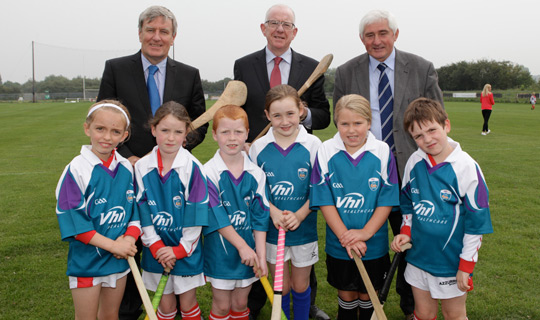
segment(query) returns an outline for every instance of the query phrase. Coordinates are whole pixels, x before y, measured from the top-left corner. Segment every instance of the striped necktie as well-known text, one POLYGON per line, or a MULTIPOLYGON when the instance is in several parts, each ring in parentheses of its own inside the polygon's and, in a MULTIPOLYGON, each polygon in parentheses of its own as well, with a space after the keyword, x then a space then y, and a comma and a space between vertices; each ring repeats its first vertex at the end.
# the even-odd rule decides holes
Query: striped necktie
POLYGON ((395 151, 394 139, 392 131, 393 127, 393 99, 392 90, 390 86, 389 80, 385 72, 386 67, 387 68, 386 64, 382 63, 377 66, 380 71, 378 90, 379 108, 381 120, 382 140, 387 143, 392 151, 395 151))
POLYGON ((147 88, 152 114, 155 115, 156 110, 161 106, 159 91, 156 83, 154 78, 154 74, 158 71, 158 67, 154 65, 150 65, 148 68, 147 88))

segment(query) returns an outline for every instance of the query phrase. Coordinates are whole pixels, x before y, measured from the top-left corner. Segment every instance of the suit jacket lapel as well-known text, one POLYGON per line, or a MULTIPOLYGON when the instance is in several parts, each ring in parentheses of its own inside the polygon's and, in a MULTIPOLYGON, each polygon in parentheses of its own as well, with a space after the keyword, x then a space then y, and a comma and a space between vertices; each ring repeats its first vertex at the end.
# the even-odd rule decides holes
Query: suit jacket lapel
POLYGON ((270 90, 270 88, 269 79, 266 64, 266 56, 265 49, 262 49, 255 57, 255 59, 252 66, 258 80, 260 82, 261 88, 263 88, 265 93, 266 92, 270 90))
POLYGON ((300 79, 300 75, 302 74, 303 64, 303 62, 301 56, 291 49, 292 55, 290 71, 289 75, 288 84, 289 85, 299 90, 303 84, 304 83, 299 83, 300 79))
POLYGON ((142 65, 141 53, 140 51, 132 57, 132 79, 134 79, 135 85, 137 90, 139 94, 139 99, 141 103, 147 112, 147 113, 151 114, 151 108, 147 89, 146 84, 146 80, 144 76, 144 71, 142 65))
MULTIPOLYGON (((399 111, 399 110, 403 104, 402 103, 405 96, 405 88, 407 88, 408 79, 409 75, 409 62, 401 55, 399 50, 396 49, 395 67, 394 78, 394 112, 399 111)), ((405 103, 405 108, 407 105, 405 103)))
POLYGON ((177 79, 176 74, 177 70, 175 65, 170 58, 167 58, 166 73, 166 77, 163 96, 163 102, 165 102, 173 100, 173 92, 175 87, 176 87, 175 83, 175 79, 177 79))
POLYGON ((357 91, 369 101, 370 99, 370 90, 369 67, 369 55, 366 53, 359 57, 358 64, 355 66, 354 75, 356 78, 356 82, 358 86, 357 91))

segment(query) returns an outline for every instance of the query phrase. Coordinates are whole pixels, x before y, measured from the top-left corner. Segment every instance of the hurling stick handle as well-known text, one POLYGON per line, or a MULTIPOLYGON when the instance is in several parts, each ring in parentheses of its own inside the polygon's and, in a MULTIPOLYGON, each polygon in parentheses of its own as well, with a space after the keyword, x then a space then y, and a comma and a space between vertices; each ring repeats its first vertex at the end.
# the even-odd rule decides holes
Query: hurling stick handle
POLYGON ((281 316, 282 309, 281 305, 282 301, 282 294, 283 286, 284 258, 285 236, 285 231, 280 225, 279 229, 276 258, 276 265, 274 277, 274 300, 272 306, 271 320, 280 320, 281 316))
POLYGON ((406 243, 401 246, 401 252, 397 252, 394 256, 385 280, 383 285, 378 295, 380 302, 384 305, 388 296, 393 279, 396 271, 400 263, 403 258, 403 253, 412 247, 411 243, 406 243))
POLYGON ((154 310, 152 304, 145 287, 137 265, 133 257, 128 257, 128 262, 140 295, 147 314, 150 320, 158 320, 158 319, 154 310))
MULTIPOLYGON (((164 268, 164 270, 161 277, 159 282, 155 293, 152 299, 152 304, 153 310, 157 312, 158 307, 160 303, 164 290, 170 274, 170 268, 164 268)), ((145 317, 145 320, 149 320, 148 313, 145 317)))
POLYGON ((352 251, 352 254, 361 276, 368 293, 378 319, 381 320, 387 320, 383 309, 376 292, 373 286, 366 269, 362 261, 354 251, 352 251))
MULTIPOLYGON (((270 284, 267 277, 263 276, 259 279, 264 289, 271 304, 273 304, 273 300, 274 296, 271 285, 270 284)), ((287 320, 287 319, 282 309, 281 311, 281 320, 287 320)), ((255 263, 255 267, 260 275, 261 272, 257 264, 258 263, 255 263)))

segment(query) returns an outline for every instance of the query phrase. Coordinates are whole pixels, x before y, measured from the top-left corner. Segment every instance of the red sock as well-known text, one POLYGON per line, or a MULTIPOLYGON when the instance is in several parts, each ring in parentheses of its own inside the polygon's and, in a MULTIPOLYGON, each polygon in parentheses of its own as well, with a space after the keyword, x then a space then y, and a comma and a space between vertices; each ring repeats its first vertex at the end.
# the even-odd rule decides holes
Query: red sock
POLYGON ((156 314, 157 316, 158 320, 174 320, 175 317, 177 313, 177 311, 175 308, 174 312, 167 314, 162 313, 160 309, 159 311, 159 307, 156 314))
POLYGON ((182 311, 181 310, 181 315, 183 320, 201 320, 201 312, 197 303, 192 309, 186 312, 182 311))
MULTIPOLYGON (((415 312, 413 312, 414 316, 414 320, 423 320, 419 318, 418 318, 415 312)), ((433 319, 429 319, 432 320, 436 320, 437 318, 437 317, 436 315, 433 319)))
POLYGON ((230 320, 249 320, 250 311, 248 307, 246 310, 242 311, 235 311, 231 310, 230 313, 230 320))
POLYGON ((209 320, 229 320, 230 318, 230 313, 229 313, 226 315, 222 316, 218 316, 216 315, 211 311, 210 313, 209 320))

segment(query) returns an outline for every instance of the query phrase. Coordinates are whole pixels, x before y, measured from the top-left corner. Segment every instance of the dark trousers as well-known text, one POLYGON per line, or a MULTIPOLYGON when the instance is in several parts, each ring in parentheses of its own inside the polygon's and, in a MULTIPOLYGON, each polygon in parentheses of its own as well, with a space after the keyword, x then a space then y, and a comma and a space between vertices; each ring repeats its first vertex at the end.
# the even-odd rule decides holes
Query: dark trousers
MULTIPOLYGON (((126 286, 123 298, 120 306, 119 313, 119 320, 137 320, 142 312, 141 305, 142 307, 142 301, 134 279, 131 271, 127 276, 126 286)), ((134 258, 140 270, 140 253, 142 249, 142 243, 139 238, 136 243, 137 249, 137 253, 134 258)))
MULTIPOLYGON (((252 286, 251 290, 248 297, 248 307, 253 318, 257 317, 264 306, 266 302, 267 296, 265 291, 260 281, 256 281, 252 286)), ((315 301, 317 292, 317 281, 316 274, 314 269, 316 265, 313 265, 311 270, 310 277, 311 299, 311 305, 315 305, 315 301)))
POLYGON ((483 117, 484 121, 482 130, 483 132, 487 132, 489 130, 488 127, 488 123, 492 110, 487 109, 483 109, 482 112, 483 117))
MULTIPOLYGON (((400 296, 400 306, 404 314, 407 315, 412 314, 414 310, 414 299, 411 287, 406 281, 404 277, 404 274, 407 263, 405 260, 406 252, 404 252, 403 257, 400 262, 398 266, 397 274, 396 279, 396 291, 400 296)), ((394 236, 400 233, 400 229, 402 221, 402 215, 400 210, 396 210, 391 212, 388 219, 394 236)))

